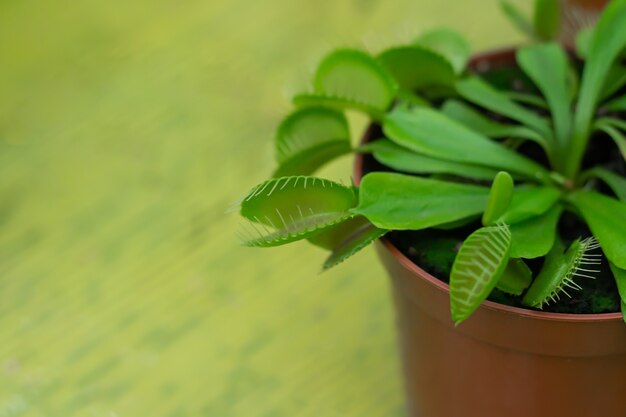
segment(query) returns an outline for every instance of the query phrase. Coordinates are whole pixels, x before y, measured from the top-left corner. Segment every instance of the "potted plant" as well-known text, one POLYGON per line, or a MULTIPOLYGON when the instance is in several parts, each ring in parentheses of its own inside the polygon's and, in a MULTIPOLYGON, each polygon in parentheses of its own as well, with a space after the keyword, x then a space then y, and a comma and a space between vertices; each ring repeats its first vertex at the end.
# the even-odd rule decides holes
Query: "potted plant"
POLYGON ((626 0, 615 0, 607 7, 594 29, 586 31, 575 53, 551 42, 474 56, 462 36, 444 29, 428 32, 410 44, 390 48, 374 56, 356 49, 339 49, 324 57, 315 74, 312 91, 294 96, 295 109, 278 127, 275 142, 278 165, 273 178, 256 186, 236 204, 247 223, 240 236, 247 246, 272 247, 304 239, 331 251, 323 269, 335 266, 374 241, 391 279, 396 306, 411 415, 445 417, 519 416, 552 417, 626 416, 626 158, 626 64, 626 0), (353 184, 344 184, 310 175, 328 161, 351 152, 357 153, 353 184), (372 119, 361 146, 352 147, 345 110, 362 112, 372 119))

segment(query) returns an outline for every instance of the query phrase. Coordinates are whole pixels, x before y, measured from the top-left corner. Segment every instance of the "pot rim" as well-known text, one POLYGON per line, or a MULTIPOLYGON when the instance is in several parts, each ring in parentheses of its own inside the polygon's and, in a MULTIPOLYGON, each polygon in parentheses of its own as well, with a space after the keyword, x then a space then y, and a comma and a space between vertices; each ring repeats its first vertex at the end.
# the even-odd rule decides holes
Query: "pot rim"
MULTIPOLYGON (((539 320, 578 323, 600 323, 622 321, 624 315, 620 312, 613 313, 583 314, 577 314, 544 312, 516 307, 509 306, 486 300, 481 303, 479 308, 483 308, 539 320)), ((449 285, 435 277, 412 261, 397 248, 387 237, 383 236, 380 240, 383 245, 399 263, 417 278, 424 279, 438 290, 449 294, 449 285)), ((500 61, 504 58, 514 57, 518 47, 500 48, 475 54, 470 61, 470 66, 476 66, 479 62, 492 60, 500 61)), ((364 154, 356 153, 353 172, 355 185, 359 185, 362 178, 363 162, 364 154)), ((369 128, 361 139, 362 143, 369 139, 369 128)))

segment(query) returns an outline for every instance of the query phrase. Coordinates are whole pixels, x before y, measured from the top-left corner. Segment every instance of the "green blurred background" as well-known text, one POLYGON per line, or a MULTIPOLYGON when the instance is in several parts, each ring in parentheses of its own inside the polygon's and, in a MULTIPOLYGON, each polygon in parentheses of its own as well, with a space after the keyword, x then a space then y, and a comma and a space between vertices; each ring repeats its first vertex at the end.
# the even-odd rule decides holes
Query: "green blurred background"
MULTIPOLYGON (((70 1, 1 0, 0 15, 0 416, 149 416, 274 417, 286 416, 403 416, 404 405, 387 282, 371 248, 328 273, 317 274, 326 254, 303 243, 272 250, 240 248, 234 234, 239 218, 223 214, 228 205, 269 174, 272 167, 272 129, 290 108, 288 96, 304 88, 318 59, 333 46, 358 46, 375 52, 392 43, 407 41, 424 29, 445 25, 463 30, 476 50, 520 41, 500 13, 495 0, 396 0, 269 0, 261 2, 234 0, 152 0, 70 1)), ((326 169, 324 176, 349 180, 348 158, 326 169)), ((364 121, 353 117, 355 139, 364 121)))

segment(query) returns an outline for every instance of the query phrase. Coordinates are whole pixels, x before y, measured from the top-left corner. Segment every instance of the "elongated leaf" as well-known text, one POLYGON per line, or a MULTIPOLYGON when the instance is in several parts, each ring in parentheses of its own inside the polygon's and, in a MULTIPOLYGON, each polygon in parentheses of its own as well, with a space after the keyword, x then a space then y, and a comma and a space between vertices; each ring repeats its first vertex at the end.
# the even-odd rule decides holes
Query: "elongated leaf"
POLYGON ((583 59, 586 59, 589 53, 595 29, 595 26, 591 26, 582 29, 576 34, 575 44, 576 52, 579 57, 583 59))
POLYGON ((484 226, 493 225, 508 209, 513 195, 514 185, 512 177, 506 172, 502 171, 497 174, 494 179, 491 188, 487 205, 482 218, 482 222, 484 226))
POLYGON ((486 206, 489 189, 485 187, 454 183, 400 174, 379 172, 366 175, 361 182, 359 206, 351 212, 363 215, 379 228, 395 230, 418 230, 451 222, 473 216, 482 213, 486 206))
POLYGON ((604 132, 614 141, 623 157, 626 161, 626 136, 619 130, 616 128, 625 129, 626 131, 626 123, 620 120, 608 118, 601 118, 596 123, 596 128, 604 132))
POLYGON ((450 118, 434 110, 423 108, 418 108, 411 111, 399 109, 395 110, 384 119, 383 129, 386 136, 396 143, 419 153, 446 160, 475 164, 506 170, 524 175, 532 179, 546 181, 549 175, 546 169, 534 162, 499 144, 495 143, 488 138, 473 131, 450 118))
POLYGON ((347 235, 343 241, 334 248, 331 254, 326 260, 322 268, 326 270, 344 261, 387 233, 389 231, 382 229, 380 229, 369 223, 353 230, 351 234, 347 235))
POLYGON ((326 108, 307 108, 297 110, 286 117, 277 130, 275 141, 275 148, 276 158, 280 165, 275 174, 276 177, 300 174, 307 175, 313 172, 321 166, 336 157, 351 151, 349 130, 345 116, 340 112, 326 108))
POLYGON ((472 107, 462 102, 455 100, 447 100, 441 108, 442 113, 480 134, 493 138, 514 138, 527 139, 538 143, 548 153, 550 150, 550 144, 540 135, 535 131, 524 126, 516 125, 510 125, 494 121, 482 114, 472 107))
POLYGON ((535 113, 522 107, 494 88, 479 78, 474 76, 461 80, 456 83, 456 88, 460 95, 469 101, 494 112, 508 117, 536 130, 541 135, 549 141, 553 136, 548 123, 535 113))
POLYGON ((626 0, 614 0, 608 4, 596 26, 582 78, 580 94, 575 113, 574 132, 566 165, 566 175, 572 177, 577 173, 588 141, 591 128, 591 123, 608 74, 616 59, 626 46, 626 0))
POLYGON ((526 74, 540 90, 548 102, 553 119, 556 137, 560 147, 565 147, 570 136, 571 124, 571 118, 570 99, 568 89, 568 73, 569 69, 568 58, 564 50, 555 43, 534 45, 518 50, 517 55, 517 62, 526 74))
POLYGON ((553 246, 556 238, 558 222, 562 212, 562 205, 556 204, 546 212, 542 214, 511 225, 512 241, 510 254, 512 258, 517 258, 534 259, 546 255, 553 246))
POLYGON ((483 180, 490 180, 497 174, 497 170, 480 166, 448 161, 419 154, 398 145, 386 139, 381 139, 369 144, 369 149, 377 161, 395 170, 409 173, 422 174, 449 174, 483 180))
POLYGON ((547 110, 549 107, 545 99, 537 95, 531 93, 527 93, 515 91, 503 91, 502 93, 508 98, 516 102, 527 105, 535 107, 539 109, 543 109, 547 110))
POLYGON ((364 52, 352 49, 341 49, 333 52, 325 57, 320 64, 315 75, 314 84, 317 93, 328 96, 344 98, 356 103, 363 103, 379 110, 384 110, 388 108, 396 95, 396 85, 387 71, 373 58, 364 52))
POLYGON ((357 196, 353 189, 334 182, 313 177, 297 176, 269 180, 255 187, 247 196, 242 199, 240 210, 241 215, 250 221, 249 226, 243 230, 244 234, 243 238, 244 244, 251 246, 275 246, 310 237, 329 227, 353 217, 350 211, 357 203, 357 196))
POLYGON ((500 5, 503 12, 515 27, 523 33, 532 38, 535 38, 536 36, 535 30, 529 18, 528 18, 515 6, 509 1, 505 0, 501 0, 500 5))
POLYGON ((622 269, 626 269, 626 220, 626 204, 622 203, 615 199, 593 191, 577 191, 570 194, 568 198, 580 212, 589 226, 593 234, 598 239, 607 258, 617 266, 622 269))
POLYGON ((550 40, 555 38, 558 32, 560 17, 560 6, 558 0, 535 0, 534 11, 534 18, 533 22, 534 30, 538 37, 544 40, 550 40))
POLYGON ((611 96, 616 93, 626 85, 626 68, 622 65, 617 65, 612 67, 608 75, 600 97, 600 101, 603 101, 611 96))
POLYGON ((343 222, 330 227, 308 239, 310 243, 327 250, 331 250, 339 245, 350 235, 355 231, 367 225, 372 224, 363 216, 355 216, 343 222))
POLYGON ((600 179, 609 186, 620 200, 624 203, 626 203, 626 178, 604 168, 597 167, 590 170, 585 173, 585 177, 595 177, 600 179))
POLYGON ((511 202, 509 208, 500 220, 510 224, 514 224, 525 220, 534 217, 541 215, 549 211, 561 197, 561 192, 558 188, 546 186, 534 187, 536 186, 521 186, 516 188, 511 202))
POLYGON ((609 263, 615 279, 617 285, 621 300, 621 310, 626 323, 626 270, 618 268, 613 263, 609 263))
POLYGON ((591 274, 598 272, 598 267, 601 258, 591 252, 598 248, 597 241, 593 238, 589 238, 582 241, 579 239, 573 242, 569 249, 563 254, 564 248, 560 240, 556 241, 554 246, 546 258, 542 269, 524 297, 521 303, 532 307, 541 308, 545 305, 558 300, 562 294, 571 297, 568 291, 575 291, 583 288, 573 280, 577 277, 595 278, 591 274))
POLYGON ((511 240, 511 236, 508 226, 503 225, 484 227, 471 234, 465 241, 457 254, 450 276, 450 295, 452 319, 457 325, 469 317, 474 310, 486 299, 498 282, 508 263, 511 240))
POLYGON ((466 39, 457 32, 446 28, 439 28, 423 33, 416 41, 417 45, 430 49, 440 54, 447 59, 454 69, 455 73, 459 74, 463 72, 466 66, 468 60, 471 54, 471 49, 466 39))
POLYGON ((626 95, 618 97, 606 104, 606 109, 612 111, 618 112, 622 111, 626 111, 626 95))
POLYGON ((378 59, 391 74, 399 86, 409 91, 414 91, 429 86, 452 86, 455 79, 455 74, 452 65, 443 57, 439 54, 431 50, 415 45, 409 46, 395 47, 385 51, 379 55, 378 59))
POLYGON ((521 295, 524 290, 532 283, 532 272, 528 266, 520 259, 510 259, 504 272, 498 281, 496 287, 500 290, 513 295, 521 295))

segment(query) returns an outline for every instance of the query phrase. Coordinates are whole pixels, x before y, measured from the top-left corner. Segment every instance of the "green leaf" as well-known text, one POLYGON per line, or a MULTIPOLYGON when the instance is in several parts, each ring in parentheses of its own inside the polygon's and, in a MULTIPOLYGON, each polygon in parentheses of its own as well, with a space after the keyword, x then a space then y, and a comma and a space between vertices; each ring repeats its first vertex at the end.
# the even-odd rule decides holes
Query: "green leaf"
POLYGON ((452 318, 456 325, 468 318, 471 314, 489 295, 504 272, 508 262, 511 240, 511 236, 508 226, 502 225, 484 227, 471 234, 462 245, 455 259, 450 276, 450 290, 451 312, 452 318))
POLYGON ((466 39, 457 32, 446 28, 438 28, 424 33, 416 40, 416 44, 434 51, 440 54, 447 59, 454 69, 455 73, 459 74, 463 72, 466 66, 468 60, 471 54, 471 49, 466 39))
POLYGON ((339 245, 351 234, 355 231, 367 225, 372 224, 363 216, 356 216, 330 227, 308 239, 310 243, 327 250, 332 250, 339 245))
POLYGON ((612 67, 608 75, 600 97, 600 101, 604 101, 623 88, 626 84, 626 68, 622 65, 617 65, 612 67))
POLYGON ((500 220, 510 224, 514 224, 545 213, 549 211, 561 197, 561 192, 558 188, 546 186, 520 186, 515 189, 509 208, 500 220))
POLYGON ((325 229, 354 216, 349 210, 357 205, 357 197, 354 189, 334 182, 314 177, 298 176, 273 179, 265 182, 252 189, 241 201, 240 210, 241 215, 250 221, 249 225, 243 228, 243 243, 249 246, 275 246, 306 238, 311 237, 325 229))
POLYGON ((382 229, 401 230, 418 230, 451 222, 473 216, 482 213, 486 206, 489 189, 485 187, 455 183, 394 173, 375 172, 365 176, 361 182, 359 206, 351 212, 366 216, 373 224, 382 229))
POLYGON ((448 161, 419 154, 398 145, 386 139, 381 139, 368 144, 368 150, 371 151, 375 159, 382 164, 398 171, 417 174, 449 174, 483 180, 490 180, 496 175, 498 171, 493 169, 469 164, 448 161))
POLYGON ((602 131, 608 135, 615 143, 619 150, 625 161, 626 159, 626 136, 621 132, 617 129, 622 129, 626 130, 626 122, 617 119, 609 118, 600 118, 595 124, 595 128, 602 131))
POLYGON ((457 81, 456 85, 457 91, 463 98, 484 108, 505 116, 517 121, 537 131, 541 135, 549 141, 552 137, 551 129, 548 123, 534 112, 530 111, 511 100, 507 96, 476 76, 457 81))
POLYGON ((509 1, 505 0, 501 0, 500 5, 503 12, 514 26, 523 33, 532 38, 536 37, 535 29, 529 19, 515 6, 509 1))
POLYGON ((569 69, 568 58, 564 50, 558 45, 554 43, 528 46, 517 51, 517 61, 521 68, 539 89, 547 100, 553 118, 556 137, 561 147, 565 147, 570 136, 571 120, 570 98, 568 88, 568 73, 569 69))
POLYGON ((506 124, 497 122, 485 116, 471 106, 459 101, 451 99, 446 101, 441 108, 442 113, 480 134, 493 138, 514 138, 527 139, 538 143, 548 153, 550 150, 550 144, 540 135, 536 132, 524 126, 506 124))
POLYGON ((546 169, 534 162, 499 144, 495 143, 488 138, 473 131, 450 118, 434 110, 425 108, 417 108, 411 111, 396 109, 385 118, 383 125, 383 129, 386 136, 396 143, 419 153, 437 158, 458 162, 481 165, 506 170, 524 175, 534 180, 549 181, 549 174, 546 169))
POLYGON ((622 203, 615 199, 593 191, 577 191, 570 194, 568 198, 580 212, 594 235, 598 239, 607 258, 617 266, 622 269, 626 269, 626 220, 626 204, 622 203))
POLYGON ((542 269, 522 300, 522 304, 532 307, 541 308, 545 305, 558 300, 562 293, 571 298, 569 291, 583 288, 573 280, 577 277, 593 278, 590 273, 598 272, 597 269, 588 269, 593 267, 597 268, 600 262, 598 257, 590 252, 598 248, 597 241, 593 238, 589 238, 582 241, 579 239, 573 242, 569 249, 563 254, 564 247, 558 238, 547 256, 542 269))
POLYGON ((613 264, 609 263, 615 279, 620 296, 621 300, 621 310, 626 323, 626 270, 617 267, 613 264))
POLYGON ((360 227, 353 230, 350 234, 346 235, 343 241, 333 248, 331 255, 326 260, 322 268, 326 270, 344 261, 387 233, 387 230, 377 228, 368 222, 360 227))
POLYGON ((626 95, 618 97, 606 104, 606 109, 612 111, 617 112, 626 111, 626 95))
POLYGON ((277 130, 275 141, 275 148, 276 158, 280 165, 274 176, 305 175, 310 174, 330 160, 351 151, 350 138, 347 121, 344 115, 337 111, 325 108, 307 108, 297 110, 286 117, 277 130))
POLYGON ((319 94, 334 97, 344 98, 356 103, 362 103, 382 111, 388 109, 396 95, 396 85, 389 74, 375 59, 364 52, 352 49, 339 49, 324 57, 317 70, 314 81, 315 91, 319 94))
POLYGON ((557 228, 558 222, 562 212, 562 205, 556 204, 546 212, 542 214, 511 225, 510 227, 512 235, 511 258, 517 258, 534 259, 546 255, 553 246, 556 238, 557 228))
POLYGON ((510 204, 513 195, 514 185, 512 177, 506 171, 501 171, 494 178, 490 192, 488 202, 482 218, 482 222, 484 226, 493 225, 507 210, 510 204))
POLYGON ((304 108, 311 107, 323 107, 341 111, 346 110, 355 110, 366 114, 375 120, 380 120, 384 117, 385 111, 373 106, 368 103, 357 101, 357 99, 334 96, 312 93, 301 93, 296 95, 292 98, 292 102, 298 107, 304 108))
POLYGON ((533 24, 535 33, 544 40, 550 40, 555 38, 558 32, 560 19, 560 6, 558 0, 535 0, 534 11, 534 19, 533 24))
POLYGON ((585 172, 583 176, 585 178, 591 177, 595 177, 601 180, 609 186, 616 195, 622 202, 626 203, 626 178, 623 177, 613 172, 601 167, 597 167, 585 172))
POLYGON ((532 271, 521 259, 510 259, 504 272, 498 281, 496 287, 500 290, 509 294, 516 295, 521 295, 524 290, 532 283, 532 271))
POLYGON ((617 58, 622 52, 626 46, 626 0, 614 0, 608 4, 597 23, 583 74, 579 98, 575 112, 574 133, 566 163, 566 169, 565 174, 571 178, 578 172, 587 144, 595 111, 609 72, 617 58))
POLYGON ((452 86, 455 79, 455 74, 452 65, 443 57, 439 54, 431 50, 415 45, 390 48, 381 53, 378 58, 381 63, 392 75, 400 87, 409 91, 413 91, 430 86, 452 86))
POLYGON ((586 59, 588 55, 591 48, 591 45, 595 30, 595 26, 590 26, 580 30, 577 34, 575 40, 575 47, 577 55, 582 59, 586 59))
POLYGON ((503 91, 502 93, 508 98, 516 102, 527 105, 535 107, 539 109, 543 109, 548 110, 549 108, 547 103, 544 98, 534 94, 515 91, 503 91))

